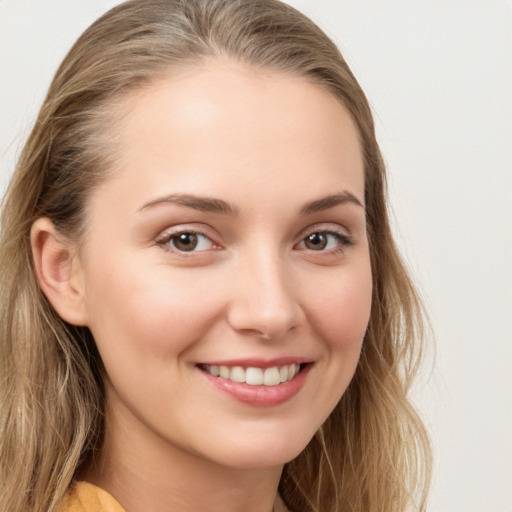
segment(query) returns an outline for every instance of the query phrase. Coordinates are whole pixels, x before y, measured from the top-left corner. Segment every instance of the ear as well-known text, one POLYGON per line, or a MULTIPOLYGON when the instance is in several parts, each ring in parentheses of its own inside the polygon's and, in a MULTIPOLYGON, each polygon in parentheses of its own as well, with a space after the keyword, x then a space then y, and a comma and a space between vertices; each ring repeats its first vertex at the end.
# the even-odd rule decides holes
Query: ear
POLYGON ((72 245, 64 240, 55 227, 51 220, 47 218, 40 218, 33 223, 31 230, 31 244, 37 278, 39 285, 57 313, 62 319, 73 325, 87 325, 87 313, 84 301, 84 288, 82 282, 82 269, 77 255, 72 245))

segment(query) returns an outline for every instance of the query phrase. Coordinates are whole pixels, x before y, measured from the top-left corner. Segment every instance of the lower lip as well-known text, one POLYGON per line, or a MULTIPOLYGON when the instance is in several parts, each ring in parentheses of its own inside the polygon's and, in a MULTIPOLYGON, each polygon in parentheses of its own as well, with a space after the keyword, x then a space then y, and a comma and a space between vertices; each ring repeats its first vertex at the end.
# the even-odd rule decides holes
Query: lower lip
POLYGON ((230 380, 212 376, 206 371, 198 369, 208 380, 212 384, 218 389, 230 395, 240 402, 256 407, 271 407, 280 405, 291 399, 298 394, 301 389, 313 364, 307 364, 292 380, 273 386, 269 386, 259 385, 255 386, 244 383, 238 383, 230 380))

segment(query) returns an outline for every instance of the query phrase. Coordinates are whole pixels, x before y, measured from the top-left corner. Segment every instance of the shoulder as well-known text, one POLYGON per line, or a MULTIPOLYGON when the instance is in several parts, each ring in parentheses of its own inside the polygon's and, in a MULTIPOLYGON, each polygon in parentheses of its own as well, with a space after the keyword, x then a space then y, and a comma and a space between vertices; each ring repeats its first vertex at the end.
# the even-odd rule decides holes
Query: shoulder
POLYGON ((98 487, 86 482, 76 482, 70 488, 62 505, 57 512, 125 512, 121 506, 109 493, 98 487))

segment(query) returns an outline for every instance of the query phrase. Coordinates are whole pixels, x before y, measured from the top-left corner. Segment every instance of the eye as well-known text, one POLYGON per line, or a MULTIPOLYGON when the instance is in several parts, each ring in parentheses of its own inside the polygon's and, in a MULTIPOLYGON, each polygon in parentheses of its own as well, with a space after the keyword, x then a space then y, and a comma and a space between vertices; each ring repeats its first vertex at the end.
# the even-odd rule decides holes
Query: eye
POLYGON ((342 233, 331 231, 317 231, 306 236, 297 246, 300 249, 305 249, 313 251, 332 251, 337 249, 341 250, 343 246, 351 245, 352 241, 350 237, 342 233))
POLYGON ((197 252, 211 250, 217 246, 206 236, 200 233, 189 231, 168 234, 156 242, 160 245, 166 246, 174 250, 181 252, 197 252))

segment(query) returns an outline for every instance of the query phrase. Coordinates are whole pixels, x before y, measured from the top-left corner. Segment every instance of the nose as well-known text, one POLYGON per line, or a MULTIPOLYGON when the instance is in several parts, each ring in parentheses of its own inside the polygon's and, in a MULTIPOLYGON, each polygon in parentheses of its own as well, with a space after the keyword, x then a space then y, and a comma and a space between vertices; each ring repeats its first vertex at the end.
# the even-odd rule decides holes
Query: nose
POLYGON ((264 250, 239 262, 238 267, 232 277, 232 296, 228 311, 228 321, 233 329, 244 334, 270 340, 279 339, 299 325, 305 316, 297 296, 298 291, 289 267, 278 254, 267 254, 264 250))

